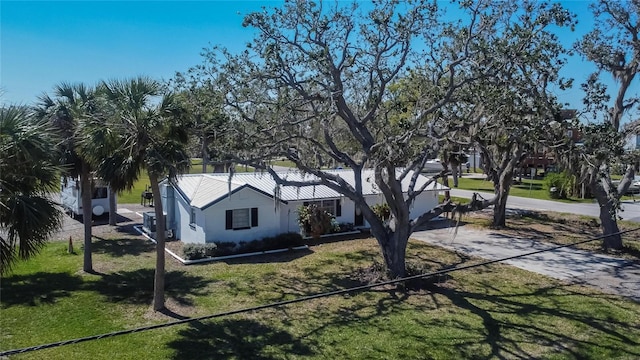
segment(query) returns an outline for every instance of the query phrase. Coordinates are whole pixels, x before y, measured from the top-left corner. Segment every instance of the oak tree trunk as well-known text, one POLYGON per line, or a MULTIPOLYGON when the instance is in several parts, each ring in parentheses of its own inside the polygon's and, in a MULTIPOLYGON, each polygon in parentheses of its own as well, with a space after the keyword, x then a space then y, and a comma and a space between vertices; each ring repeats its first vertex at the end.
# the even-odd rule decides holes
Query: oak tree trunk
POLYGON ((404 277, 406 274, 406 250, 408 239, 406 232, 396 232, 398 231, 388 234, 384 242, 381 246, 382 252, 386 267, 390 272, 392 278, 404 277))
POLYGON ((494 227, 501 228, 506 226, 506 207, 510 188, 512 181, 512 172, 506 171, 500 175, 498 184, 495 185, 495 190, 496 202, 494 206, 493 220, 492 225, 494 227))
POLYGON ((605 237, 603 240, 603 247, 606 249, 613 249, 617 250, 622 249, 623 245, 621 235, 619 234, 619 228, 615 216, 614 204, 599 181, 594 181, 592 184, 592 191, 598 202, 600 209, 599 217, 601 222, 601 226, 605 237))
MULTIPOLYGON (((404 209, 407 211, 402 211, 390 220, 390 228, 383 228, 379 223, 371 227, 372 233, 377 240, 380 246, 385 264, 392 278, 404 277, 406 274, 406 249, 409 237, 409 216, 408 209, 404 209)), ((373 225, 373 219, 368 219, 369 223, 373 225)))
POLYGON ((459 168, 458 164, 452 163, 451 166, 452 175, 453 179, 453 185, 456 189, 458 186, 459 172, 459 168))

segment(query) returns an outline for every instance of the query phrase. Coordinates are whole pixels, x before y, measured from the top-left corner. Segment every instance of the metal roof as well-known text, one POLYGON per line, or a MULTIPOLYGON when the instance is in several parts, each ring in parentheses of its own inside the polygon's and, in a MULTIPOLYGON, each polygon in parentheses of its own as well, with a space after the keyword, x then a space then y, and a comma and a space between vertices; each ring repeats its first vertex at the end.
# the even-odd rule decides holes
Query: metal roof
MULTIPOLYGON (((252 172, 250 173, 237 173, 230 179, 228 173, 187 174, 177 177, 177 190, 189 201, 191 206, 203 208, 216 202, 243 187, 248 187, 263 193, 267 196, 273 197, 277 187, 276 182, 268 172, 252 172)), ((285 202, 291 201, 339 198, 341 194, 325 185, 303 186, 279 186, 279 199, 285 202)), ((381 193, 375 184, 373 170, 366 169, 362 171, 362 195, 373 195, 381 193)), ((296 170, 277 172, 280 177, 287 180, 301 182, 317 180, 315 176, 302 173, 296 170)), ((326 172, 337 175, 355 188, 355 173, 349 169, 343 170, 327 170, 326 172)), ((442 191, 448 189, 435 182, 426 187, 425 191, 442 191)), ((421 174, 416 181, 415 189, 418 189, 430 180, 421 174)), ((411 173, 402 182, 403 191, 407 191, 410 181, 411 173)), ((398 175, 401 170, 397 170, 398 175)))

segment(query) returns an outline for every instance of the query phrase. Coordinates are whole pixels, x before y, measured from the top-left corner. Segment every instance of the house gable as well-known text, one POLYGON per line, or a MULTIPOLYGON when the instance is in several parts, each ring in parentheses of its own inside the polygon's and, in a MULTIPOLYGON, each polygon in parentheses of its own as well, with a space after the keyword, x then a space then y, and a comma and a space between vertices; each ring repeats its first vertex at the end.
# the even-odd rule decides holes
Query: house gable
MULTIPOLYGON (((267 193, 250 185, 246 184, 241 186, 234 189, 229 193, 216 199, 201 207, 203 211, 212 206, 215 205, 226 198, 232 197, 233 195, 238 193, 242 191, 251 190, 255 193, 259 194, 273 200, 274 196, 267 193)), ((278 200, 282 203, 286 204, 287 202, 283 200, 278 200)))

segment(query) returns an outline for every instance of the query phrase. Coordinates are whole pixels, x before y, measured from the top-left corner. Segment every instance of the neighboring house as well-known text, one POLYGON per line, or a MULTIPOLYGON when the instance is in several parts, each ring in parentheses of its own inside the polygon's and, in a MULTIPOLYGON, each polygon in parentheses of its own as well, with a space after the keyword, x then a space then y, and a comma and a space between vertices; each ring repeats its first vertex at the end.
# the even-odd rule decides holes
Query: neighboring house
MULTIPOLYGON (((192 174, 179 176, 176 184, 170 184, 165 180, 161 185, 164 212, 166 216, 167 227, 178 240, 188 243, 231 242, 249 241, 288 232, 301 232, 297 220, 297 207, 314 203, 332 214, 339 223, 353 223, 356 228, 367 228, 368 224, 352 201, 326 186, 321 185, 301 187, 286 186, 278 187, 272 177, 267 173, 237 173, 230 179, 228 174, 192 174)), ((438 193, 447 189, 439 184, 433 183, 417 197, 411 210, 411 216, 416 217, 438 205, 438 193)), ((363 170, 363 193, 368 204, 372 205, 384 202, 373 181, 374 175, 372 170, 363 170)), ((305 175, 296 171, 280 172, 280 176, 289 180, 306 181, 314 179, 312 175, 305 175)), ((353 186, 354 176, 352 170, 333 170, 332 173, 338 175, 353 186)), ((424 176, 420 175, 416 184, 416 190, 429 180, 424 176)), ((407 190, 409 182, 408 177, 403 183, 403 188, 407 190)))
MULTIPOLYGON (((528 154, 528 156, 522 160, 520 167, 524 170, 526 170, 526 174, 530 174, 530 169, 536 169, 540 168, 545 172, 552 168, 554 168, 557 162, 553 152, 545 151, 535 153, 533 154, 528 154)), ((567 129, 565 136, 575 144, 582 142, 582 134, 579 129, 575 129, 571 127, 567 129)), ((578 111, 574 109, 564 109, 560 111, 560 116, 562 120, 570 120, 576 117, 578 111)))

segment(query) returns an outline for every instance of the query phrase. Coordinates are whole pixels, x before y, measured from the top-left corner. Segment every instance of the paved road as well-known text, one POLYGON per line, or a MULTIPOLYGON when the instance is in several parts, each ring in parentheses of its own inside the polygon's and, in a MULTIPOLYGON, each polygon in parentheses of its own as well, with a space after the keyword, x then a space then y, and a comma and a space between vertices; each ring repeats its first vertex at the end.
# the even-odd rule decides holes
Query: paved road
MULTIPOLYGON (((507 208, 520 209, 550 211, 583 215, 597 217, 599 216, 599 207, 597 203, 568 203, 519 197, 513 196, 509 196, 507 200, 507 208)), ((627 201, 623 202, 622 207, 623 211, 619 213, 623 220, 626 220, 640 223, 640 196, 637 202, 627 201)), ((474 192, 472 191, 457 189, 451 189, 451 196, 470 198, 474 192)), ((489 199, 494 195, 491 193, 478 192, 481 194, 486 194, 485 198, 489 199)))
MULTIPOLYGON (((506 261, 510 265, 558 279, 576 283, 580 283, 599 288, 605 292, 625 296, 640 302, 640 264, 630 261, 570 248, 560 249, 506 261)), ((550 248, 555 245, 529 239, 507 237, 489 230, 477 229, 462 226, 454 239, 452 228, 445 228, 420 231, 412 234, 412 238, 478 257, 493 260, 550 248)))

